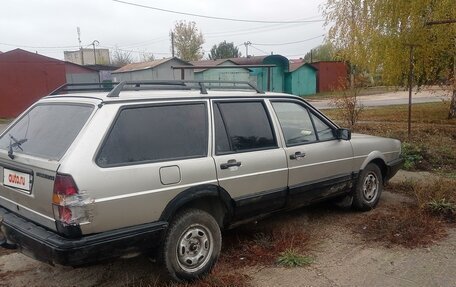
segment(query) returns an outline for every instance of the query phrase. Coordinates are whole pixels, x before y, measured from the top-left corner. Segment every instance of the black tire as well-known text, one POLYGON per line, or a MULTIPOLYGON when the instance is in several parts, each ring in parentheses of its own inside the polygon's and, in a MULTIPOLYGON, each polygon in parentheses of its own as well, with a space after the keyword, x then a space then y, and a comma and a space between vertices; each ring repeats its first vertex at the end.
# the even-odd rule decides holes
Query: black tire
POLYGON ((373 163, 369 163, 360 174, 356 185, 354 189, 353 196, 353 200, 352 207, 357 210, 363 211, 367 211, 375 208, 379 201, 381 194, 383 190, 383 181, 382 174, 380 169, 377 165, 373 163))
POLYGON ((221 232, 216 220, 207 212, 197 209, 186 209, 178 214, 171 222, 162 246, 160 258, 171 279, 179 282, 184 281, 191 281, 200 278, 209 272, 215 264, 220 253, 221 245, 221 232))

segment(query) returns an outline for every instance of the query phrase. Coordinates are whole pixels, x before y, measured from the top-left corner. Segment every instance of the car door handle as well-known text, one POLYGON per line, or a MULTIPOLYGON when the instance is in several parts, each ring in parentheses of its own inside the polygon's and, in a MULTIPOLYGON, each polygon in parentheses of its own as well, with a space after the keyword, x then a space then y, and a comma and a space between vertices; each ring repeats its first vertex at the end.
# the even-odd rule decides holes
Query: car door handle
POLYGON ((305 157, 306 155, 306 153, 304 153, 297 151, 299 152, 294 152, 296 153, 292 154, 289 156, 291 160, 298 160, 305 157))
POLYGON ((231 159, 230 161, 229 159, 227 163, 222 163, 220 166, 221 169, 228 169, 230 167, 234 167, 234 166, 238 167, 241 166, 241 162, 237 162, 235 159, 231 159))

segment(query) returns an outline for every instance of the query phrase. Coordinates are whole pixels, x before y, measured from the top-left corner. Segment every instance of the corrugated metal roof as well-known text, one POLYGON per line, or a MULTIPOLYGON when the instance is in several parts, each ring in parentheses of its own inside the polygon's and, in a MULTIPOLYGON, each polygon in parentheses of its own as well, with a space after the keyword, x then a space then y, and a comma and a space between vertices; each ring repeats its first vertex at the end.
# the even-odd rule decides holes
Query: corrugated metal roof
POLYGON ((14 57, 18 55, 27 55, 31 57, 36 58, 38 62, 45 61, 53 61, 58 62, 63 64, 64 62, 58 59, 53 58, 49 57, 36 53, 31 52, 18 48, 5 52, 1 53, 2 60, 3 59, 7 59, 10 57, 14 57))
POLYGON ((108 65, 97 64, 95 65, 84 65, 87 67, 94 70, 101 71, 105 70, 108 71, 113 71, 118 69, 121 67, 108 65))
POLYGON ((263 56, 254 56, 244 57, 234 58, 230 58, 228 59, 239 65, 254 65, 263 64, 263 60, 270 55, 265 55, 263 56))
POLYGON ((179 61, 183 63, 185 65, 191 65, 191 64, 182 60, 178 58, 174 57, 175 58, 165 58, 157 60, 145 62, 128 64, 112 72, 113 73, 119 73, 135 71, 150 69, 156 67, 169 61, 174 59, 179 61))
MULTIPOLYGON (((229 59, 219 59, 215 60, 209 60, 191 61, 190 63, 195 66, 206 66, 209 68, 215 67, 220 65, 226 62, 229 62, 233 64, 233 65, 237 65, 236 63, 229 59)), ((196 73, 204 71, 208 69, 194 69, 195 74, 196 73)))
POLYGON ((306 65, 315 70, 319 70, 317 68, 308 63, 307 63, 302 59, 290 59, 289 62, 289 72, 292 72, 296 70, 305 65, 306 65))
POLYGON ((205 66, 212 67, 217 66, 221 64, 226 61, 230 61, 227 59, 217 59, 215 60, 205 60, 193 61, 189 62, 193 65, 198 66, 205 66))

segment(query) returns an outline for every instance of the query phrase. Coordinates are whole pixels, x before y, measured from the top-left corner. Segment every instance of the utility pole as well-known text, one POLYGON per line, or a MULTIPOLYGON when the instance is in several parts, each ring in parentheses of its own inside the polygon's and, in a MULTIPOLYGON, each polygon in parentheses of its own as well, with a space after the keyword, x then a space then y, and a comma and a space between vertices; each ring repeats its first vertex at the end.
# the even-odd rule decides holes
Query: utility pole
POLYGON ((244 42, 244 44, 246 48, 246 57, 248 57, 249 56, 248 51, 248 46, 252 44, 250 41, 246 41, 248 42, 244 42))
POLYGON ((175 47, 174 40, 174 34, 175 33, 171 32, 171 41, 172 55, 173 59, 175 56, 175 54, 174 49, 175 51, 174 45, 175 47))
MULTIPOLYGON (((452 97, 450 105, 450 110, 448 116, 449 119, 456 118, 456 35, 454 39, 453 60, 453 86, 452 97)), ((452 24, 456 23, 456 19, 447 19, 445 20, 438 20, 426 22, 426 26, 440 25, 445 24, 452 24)))
POLYGON ((411 139, 411 123, 412 103, 412 92, 414 77, 414 48, 420 46, 416 44, 406 44, 404 45, 410 48, 409 55, 409 66, 410 66, 409 70, 408 81, 409 91, 408 112, 408 128, 407 132, 409 142, 411 139))
POLYGON ((84 60, 83 49, 82 47, 80 35, 81 35, 80 27, 77 27, 78 39, 80 50, 81 61, 81 65, 84 65, 84 60))
POLYGON ((95 66, 97 64, 96 57, 96 50, 95 46, 98 45, 99 45, 99 41, 98 40, 94 40, 91 44, 93 46, 94 62, 95 66))

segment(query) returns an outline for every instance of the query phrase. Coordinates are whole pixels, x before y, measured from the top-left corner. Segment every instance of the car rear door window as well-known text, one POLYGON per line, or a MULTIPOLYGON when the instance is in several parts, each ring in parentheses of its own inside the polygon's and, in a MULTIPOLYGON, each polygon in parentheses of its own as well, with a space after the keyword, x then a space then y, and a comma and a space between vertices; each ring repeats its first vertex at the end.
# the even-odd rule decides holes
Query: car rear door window
POLYGON ((0 149, 10 150, 10 146, 14 154, 24 154, 52 160, 59 160, 65 153, 87 121, 93 111, 94 107, 90 105, 68 104, 41 104, 34 107, 23 116, 0 138, 0 149))
POLYGON ((269 117, 262 101, 256 102, 222 102, 216 103, 215 111, 216 143, 216 153, 230 152, 238 152, 272 148, 277 147, 276 141, 269 117), (228 144, 226 140, 224 128, 226 129, 226 134, 228 138, 228 144), (216 114, 220 111, 220 115, 216 114))
POLYGON ((272 102, 273 107, 276 114, 279 120, 281 126, 285 141, 287 146, 299 145, 313 142, 317 141, 317 137, 312 122, 311 118, 307 109, 303 106, 296 103, 290 102, 272 102))
POLYGON ((207 132, 208 128, 206 107, 204 103, 192 104, 160 105, 154 106, 125 108, 121 110, 97 158, 97 164, 103 167, 120 165, 202 157, 207 156, 207 132))
POLYGON ((223 153, 230 152, 231 148, 229 139, 218 105, 214 105, 214 109, 215 131, 215 148, 217 153, 223 153))

